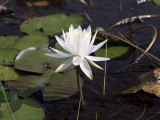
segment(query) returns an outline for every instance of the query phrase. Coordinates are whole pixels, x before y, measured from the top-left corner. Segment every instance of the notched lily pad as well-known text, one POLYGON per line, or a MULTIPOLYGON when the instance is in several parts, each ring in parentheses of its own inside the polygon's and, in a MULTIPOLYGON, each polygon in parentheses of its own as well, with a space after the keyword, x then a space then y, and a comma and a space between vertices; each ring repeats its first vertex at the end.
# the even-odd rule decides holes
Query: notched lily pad
POLYGON ((51 35, 62 31, 62 27, 64 30, 68 30, 69 27, 72 23, 76 28, 77 26, 82 24, 82 18, 81 16, 76 14, 74 15, 67 16, 63 14, 53 14, 55 15, 43 16, 45 17, 34 18, 30 20, 25 21, 21 24, 20 29, 22 32, 29 33, 34 33, 32 32, 36 31, 40 29, 44 29, 43 30, 46 35, 51 35))
POLYGON ((10 48, 6 48, 8 49, 0 49, 0 65, 13 65, 14 63, 14 61, 16 57, 20 51, 16 49, 10 48))
MULTIPOLYGON (((14 115, 15 120, 43 120, 45 115, 42 107, 39 105, 34 101, 29 99, 24 99, 26 100, 17 100, 16 103, 20 105, 20 108, 13 112, 13 117, 14 115)), ((1 103, 0 107, 1 113, 0 119, 3 120, 12 120, 11 114, 10 113, 8 109, 8 107, 6 103, 1 103)), ((15 108, 13 108, 18 106, 14 106, 12 103, 11 108, 13 110, 15 110, 15 108)), ((15 102, 14 103, 15 105, 15 102)))
POLYGON ((15 42, 18 38, 18 36, 0 36, 0 49, 8 48, 12 48, 15 42))
POLYGON ((12 80, 16 80, 18 78, 18 74, 15 72, 14 68, 6 66, 0 66, 0 81, 5 81, 12 80))
POLYGON ((33 32, 33 33, 23 37, 17 40, 14 45, 14 48, 19 50, 23 50, 30 47, 48 47, 49 42, 48 38, 44 33, 37 31, 38 32, 33 32))
POLYGON ((39 75, 20 75, 18 79, 15 81, 9 81, 8 84, 10 90, 15 93, 23 97, 27 97, 31 95, 37 91, 41 89, 42 89, 42 91, 43 97, 45 101, 58 100, 62 99, 67 98, 79 91, 78 90, 77 88, 76 71, 73 69, 68 71, 64 73, 55 73, 54 70, 52 70, 48 69, 45 74, 39 75))
POLYGON ((15 60, 15 65, 14 65, 16 69, 22 70, 30 72, 40 73, 44 73, 47 69, 47 68, 51 68, 55 70, 65 59, 59 59, 51 57, 45 55, 45 53, 52 53, 54 52, 47 48, 39 48, 31 47, 29 48, 28 48, 24 50, 19 53, 15 60))

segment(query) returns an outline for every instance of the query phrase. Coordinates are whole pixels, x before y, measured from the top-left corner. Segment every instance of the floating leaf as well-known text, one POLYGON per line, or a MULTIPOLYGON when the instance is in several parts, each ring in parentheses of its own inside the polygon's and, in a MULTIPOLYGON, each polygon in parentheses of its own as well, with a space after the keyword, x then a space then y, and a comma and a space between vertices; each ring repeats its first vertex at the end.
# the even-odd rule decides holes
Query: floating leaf
POLYGON ((10 90, 15 93, 23 97, 27 97, 31 95, 37 91, 41 89, 42 89, 43 97, 45 101, 58 100, 70 97, 72 95, 78 92, 77 85, 76 74, 75 70, 70 70, 64 73, 56 73, 52 70, 47 70, 47 72, 41 75, 20 75, 18 79, 15 81, 9 81, 8 84, 10 90))
MULTIPOLYGON (((11 100, 17 100, 18 99, 17 95, 11 92, 9 92, 5 91, 6 97, 7 95, 7 100, 11 101, 9 100, 13 101, 11 100)), ((5 101, 6 100, 2 91, 0 89, 0 101, 5 101)))
POLYGON ((76 15, 65 16, 64 14, 53 14, 55 15, 51 15, 38 18, 34 18, 30 20, 25 21, 21 24, 20 29, 22 32, 29 33, 34 33, 32 32, 36 31, 40 29, 44 29, 43 30, 46 35, 51 35, 62 31, 62 27, 64 30, 68 30, 69 27, 72 23, 76 28, 77 26, 82 24, 82 17, 79 15, 74 14, 76 15))
MULTIPOLYGON (((128 51, 129 47, 128 45, 124 44, 120 43, 122 44, 118 43, 109 43, 108 41, 107 46, 107 57, 110 58, 114 58, 119 57, 126 53, 128 51)), ((100 49, 95 52, 95 55, 100 57, 104 57, 105 55, 106 48, 105 45, 104 46, 100 48, 100 49)))
POLYGON ((18 36, 4 36, 6 37, 0 36, 0 48, 2 49, 6 48, 10 48, 13 47, 13 46, 15 42, 18 38, 18 36))
POLYGON ((20 51, 16 49, 10 48, 6 48, 8 49, 0 49, 0 65, 13 65, 14 63, 14 61, 16 57, 20 51))
POLYGON ((156 81, 150 81, 146 83, 148 84, 145 84, 142 88, 142 90, 146 92, 151 94, 155 94, 156 96, 160 97, 160 80, 156 81))
POLYGON ((129 94, 134 93, 142 89, 145 84, 153 77, 153 72, 148 72, 141 74, 139 77, 140 83, 139 84, 128 89, 121 92, 121 94, 129 94))
MULTIPOLYGON (((42 107, 32 100, 28 99, 24 99, 26 100, 17 100, 17 102, 20 106, 20 108, 14 112, 13 111, 13 115, 15 119, 16 120, 43 120, 45 115, 43 110, 42 107)), ((8 109, 8 107, 6 103, 1 103, 1 107, 0 109, 2 113, 2 114, 0 119, 3 120, 12 120, 11 114, 10 113, 8 109)), ((12 110, 15 108, 11 108, 12 110)))
POLYGON ((76 75, 76 71, 74 69, 69 71, 68 71, 62 74, 58 73, 52 73, 50 77, 49 76, 48 81, 45 88, 43 90, 43 97, 45 101, 58 100, 62 99, 67 98, 69 97, 77 92, 78 92, 77 83, 76 75))
POLYGON ((153 0, 154 3, 160 6, 160 0, 153 0))
POLYGON ((14 47, 16 49, 22 50, 30 47, 48 47, 49 41, 47 36, 45 35, 43 34, 45 33, 40 32, 36 31, 38 32, 33 32, 33 33, 23 37, 16 41, 14 47))
POLYGON ((18 78, 18 74, 14 71, 14 68, 6 66, 0 66, 0 81, 5 81, 12 80, 16 80, 18 78))
POLYGON ((45 53, 52 53, 54 52, 47 48, 39 48, 31 47, 29 48, 28 48, 20 52, 16 58, 15 63, 15 68, 17 69, 26 71, 31 72, 40 73, 44 73, 48 67, 54 69, 55 69, 66 59, 59 59, 51 57, 45 55, 45 53))
POLYGON ((32 18, 32 19, 24 21, 21 25, 20 28, 21 31, 27 33, 32 33, 40 29, 42 25, 41 24, 40 18, 32 18))

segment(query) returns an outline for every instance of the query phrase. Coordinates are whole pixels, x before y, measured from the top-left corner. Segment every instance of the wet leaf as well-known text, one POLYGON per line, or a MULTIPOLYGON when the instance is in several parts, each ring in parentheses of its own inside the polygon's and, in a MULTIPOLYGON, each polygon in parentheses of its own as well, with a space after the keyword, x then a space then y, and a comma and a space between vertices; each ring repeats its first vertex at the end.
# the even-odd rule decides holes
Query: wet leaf
POLYGON ((16 57, 20 51, 16 49, 10 48, 6 48, 8 49, 0 49, 0 65, 13 65, 14 63, 14 61, 16 57))
POLYGON ((160 6, 160 0, 153 0, 154 3, 160 6))
POLYGON ((66 59, 59 59, 51 57, 44 55, 46 53, 52 53, 54 52, 47 48, 39 48, 32 47, 28 48, 24 50, 19 53, 15 60, 15 65, 14 65, 16 69, 22 70, 30 72, 40 73, 44 73, 48 67, 54 69, 54 70, 66 59))
MULTIPOLYGON (((110 58, 114 58, 119 57, 123 55, 128 51, 129 47, 128 45, 124 44, 120 43, 122 44, 118 43, 109 43, 108 41, 107 46, 107 57, 110 58)), ((105 48, 106 45, 104 45, 104 46, 100 48, 100 49, 95 52, 95 56, 104 57, 105 57, 106 46, 105 48)))
MULTIPOLYGON (((13 113, 14 118, 15 116, 15 120, 43 120, 45 115, 43 110, 42 107, 32 100, 28 99, 24 99, 26 100, 17 100, 17 104, 21 105, 20 106, 20 108, 14 112, 13 113)), ((1 103, 1 109, 2 115, 0 119, 3 120, 12 120, 11 114, 10 113, 8 109, 8 107, 6 103, 1 103)), ((12 109, 14 109, 13 107, 12 105, 12 109)))
MULTIPOLYGON (((12 101, 13 100, 17 100, 18 99, 17 95, 11 92, 9 92, 5 91, 6 97, 7 95, 7 100, 12 101)), ((0 89, 0 101, 5 101, 5 98, 3 93, 0 89)))
POLYGON ((16 80, 18 78, 18 74, 14 71, 14 68, 6 66, 0 66, 0 81, 5 81, 12 80, 16 80))
POLYGON ((128 89, 121 92, 121 94, 129 94, 137 92, 142 89, 145 84, 153 77, 153 72, 148 72, 141 74, 139 77, 140 83, 139 84, 132 87, 128 89))
POLYGON ((6 48, 10 48, 13 47, 13 46, 15 42, 18 38, 18 36, 5 36, 7 37, 0 36, 0 48, 2 49, 6 48))
POLYGON ((33 18, 29 20, 27 20, 22 23, 20 27, 20 29, 22 32, 29 33, 29 34, 34 32, 40 29, 42 25, 41 20, 40 22, 40 18, 35 18, 37 17, 33 18))
POLYGON ((76 71, 73 69, 74 70, 70 70, 64 73, 56 73, 52 70, 47 70, 46 73, 45 73, 41 75, 20 75, 18 79, 16 81, 8 82, 9 89, 13 92, 23 97, 27 97, 38 91, 42 89, 42 91, 43 97, 45 101, 58 100, 70 97, 72 95, 78 92, 77 85, 76 75, 76 71))
POLYGON ((63 14, 53 14, 55 15, 43 16, 45 17, 34 18, 30 20, 25 21, 21 24, 20 29, 22 32, 29 33, 34 33, 32 32, 36 31, 40 29, 44 29, 43 30, 46 35, 51 35, 62 31, 62 27, 64 30, 68 30, 69 27, 72 23, 76 28, 77 26, 82 24, 82 18, 81 16, 76 14, 74 15, 66 16, 63 14))
POLYGON ((62 99, 67 98, 78 92, 77 83, 76 75, 76 71, 74 69, 69 71, 68 71, 62 74, 58 73, 52 73, 48 79, 48 81, 45 88, 43 90, 43 97, 45 101, 58 100, 62 99))
POLYGON ((33 33, 23 37, 19 39, 15 42, 14 48, 20 50, 21 50, 31 47, 48 47, 49 41, 47 36, 45 35, 43 34, 45 33, 40 32, 36 31, 38 32, 33 32, 33 33))
POLYGON ((156 96, 160 97, 160 80, 156 81, 150 81, 145 84, 142 88, 142 90, 146 92, 151 94, 155 94, 156 96))

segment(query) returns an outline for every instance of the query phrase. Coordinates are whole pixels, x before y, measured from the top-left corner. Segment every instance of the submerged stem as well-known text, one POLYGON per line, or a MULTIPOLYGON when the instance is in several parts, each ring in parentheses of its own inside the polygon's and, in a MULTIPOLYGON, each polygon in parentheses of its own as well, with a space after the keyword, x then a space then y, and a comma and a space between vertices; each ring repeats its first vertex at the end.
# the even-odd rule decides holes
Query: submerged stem
MULTIPOLYGON (((104 76, 104 80, 103 87, 103 95, 104 97, 106 93, 105 92, 105 88, 106 82, 105 84, 106 78, 106 69, 107 61, 105 61, 104 76)), ((106 43, 105 56, 107 59, 107 43, 106 43)))
POLYGON ((12 118, 12 120, 16 120, 15 119, 14 117, 10 106, 6 95, 2 84, 0 80, 0 85, 5 98, 8 108, 12 118))
POLYGON ((85 106, 84 105, 86 104, 84 102, 82 90, 80 78, 80 67, 78 66, 76 67, 77 73, 77 84, 78 90, 81 100, 81 105, 85 106))
POLYGON ((79 120, 80 109, 81 105, 81 99, 80 97, 79 104, 77 116, 77 120, 79 120))

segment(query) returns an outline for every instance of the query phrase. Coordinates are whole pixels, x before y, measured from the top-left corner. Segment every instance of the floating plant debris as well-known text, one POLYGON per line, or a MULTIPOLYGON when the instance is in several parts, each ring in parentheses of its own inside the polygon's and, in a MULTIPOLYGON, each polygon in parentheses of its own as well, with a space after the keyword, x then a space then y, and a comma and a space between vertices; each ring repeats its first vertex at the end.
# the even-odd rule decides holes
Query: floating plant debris
POLYGON ((9 0, 1 0, 0 5, 0 16, 11 17, 15 15, 13 10, 11 9, 9 9, 5 6, 3 6, 9 2, 9 0))
POLYGON ((47 6, 51 3, 48 1, 36 1, 32 3, 30 1, 26 1, 25 4, 29 7, 37 6, 38 7, 42 7, 47 6))
POLYGON ((160 17, 160 15, 141 15, 139 16, 135 16, 121 20, 116 23, 113 25, 109 27, 111 29, 117 26, 125 24, 130 23, 137 21, 143 22, 143 19, 152 18, 156 17, 160 17))
POLYGON ((154 94, 159 97, 160 97, 160 79, 159 81, 160 75, 160 69, 155 69, 157 70, 152 70, 154 71, 144 73, 139 76, 140 84, 139 84, 128 89, 121 92, 121 94, 129 94, 134 93, 142 89, 144 91, 148 93, 154 94))

